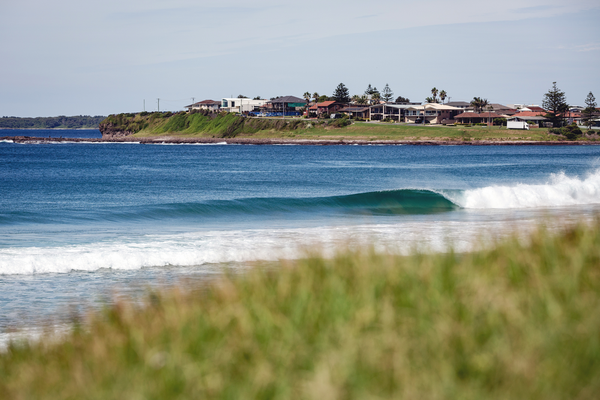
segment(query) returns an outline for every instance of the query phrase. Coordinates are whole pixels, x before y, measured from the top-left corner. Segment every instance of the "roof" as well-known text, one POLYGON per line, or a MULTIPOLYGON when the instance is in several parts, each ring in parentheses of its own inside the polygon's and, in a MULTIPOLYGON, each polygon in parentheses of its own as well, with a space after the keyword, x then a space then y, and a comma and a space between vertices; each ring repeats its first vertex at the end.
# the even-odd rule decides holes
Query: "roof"
POLYGON ((270 101, 272 103, 306 103, 306 99, 300 98, 293 96, 283 96, 270 101))
POLYGON ((399 109, 407 109, 413 107, 414 107, 414 105, 406 104, 377 104, 370 107, 379 107, 383 106, 388 107, 399 109))
POLYGON ((413 106, 407 107, 408 109, 419 110, 427 109, 442 110, 462 110, 461 108, 450 106, 445 104, 431 103, 426 103, 426 104, 419 106, 413 106))
MULTIPOLYGON (((326 101, 324 102, 318 103, 310 107, 309 109, 315 109, 323 107, 328 107, 338 102, 334 101, 326 101)), ((340 104, 342 103, 337 103, 340 104)))
POLYGON ((208 100, 202 100, 204 101, 197 102, 190 105, 184 106, 186 107, 190 107, 204 105, 220 105, 221 103, 220 101, 208 100))
POLYGON ((545 111, 541 112, 527 111, 523 111, 515 114, 515 116, 525 117, 538 116, 543 116, 547 113, 545 111))
POLYGON ((456 107, 461 107, 470 106, 470 104, 469 102, 459 101, 456 101, 452 102, 448 102, 444 104, 456 107))
POLYGON ((491 103, 487 105, 493 107, 494 110, 517 110, 514 108, 510 107, 497 103, 491 103))
POLYGON ((534 115, 526 116, 520 115, 523 113, 518 113, 509 118, 506 119, 509 120, 517 120, 536 121, 544 121, 548 119, 540 115, 534 115))
POLYGON ((340 111, 345 112, 364 112, 370 109, 368 108, 370 107, 347 107, 340 109, 340 111))
POLYGON ((546 110, 541 107, 537 106, 526 106, 523 108, 527 108, 533 112, 546 112, 546 110))
POLYGON ((498 114, 494 112, 484 112, 480 113, 470 112, 464 112, 455 116, 454 115, 454 119, 476 118, 503 118, 504 116, 500 114, 498 114))

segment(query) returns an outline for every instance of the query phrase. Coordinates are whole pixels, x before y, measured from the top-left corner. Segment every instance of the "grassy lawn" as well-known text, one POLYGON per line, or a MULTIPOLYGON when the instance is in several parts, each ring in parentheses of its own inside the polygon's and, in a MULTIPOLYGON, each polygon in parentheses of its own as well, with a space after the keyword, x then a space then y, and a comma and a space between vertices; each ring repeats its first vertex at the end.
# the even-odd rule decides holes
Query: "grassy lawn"
MULTIPOLYGON (((339 140, 343 139, 354 140, 447 140, 453 141, 501 140, 525 140, 542 141, 557 140, 556 136, 548 134, 547 128, 538 128, 527 131, 508 130, 504 127, 486 127, 478 126, 470 127, 448 126, 428 126, 404 124, 356 122, 350 126, 342 128, 322 127, 315 127, 285 131, 265 130, 250 134, 238 134, 236 138, 270 138, 274 139, 283 138, 289 139, 330 140, 339 140)), ((168 136, 186 138, 219 137, 211 134, 201 133, 148 133, 143 131, 133 136, 140 137, 153 137, 168 136)))
POLYGON ((342 251, 330 260, 317 255, 297 261, 276 263, 240 276, 227 276, 206 288, 150 293, 144 306, 121 302, 92 317, 88 324, 57 344, 19 344, 0 354, 0 398, 11 399, 370 399, 396 398, 417 399, 597 399, 600 388, 600 224, 582 225, 556 235, 543 230, 532 236, 527 246, 513 238, 492 249, 465 254, 450 253, 404 257, 376 253, 368 249, 342 251))

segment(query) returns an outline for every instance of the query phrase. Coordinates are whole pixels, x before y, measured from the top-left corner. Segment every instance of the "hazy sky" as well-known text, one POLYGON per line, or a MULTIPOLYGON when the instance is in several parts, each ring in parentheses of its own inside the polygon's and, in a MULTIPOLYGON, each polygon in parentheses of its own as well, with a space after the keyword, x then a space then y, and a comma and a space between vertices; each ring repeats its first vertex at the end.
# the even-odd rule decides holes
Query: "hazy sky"
POLYGON ((381 90, 387 82, 395 93, 422 102, 434 86, 447 91, 452 100, 471 100, 475 95, 499 103, 540 103, 554 80, 565 93, 570 104, 582 104, 589 90, 600 100, 600 4, 599 0, 543 1, 530 0, 489 2, 464 0, 303 1, 299 2, 231 0, 220 1, 162 0, 105 0, 101 1, 63 0, 1 0, 0 5, 0 116, 106 115, 112 113, 141 111, 145 105, 147 111, 156 110, 158 97, 162 110, 179 110, 191 102, 240 95, 268 98, 286 94, 301 97, 305 91, 331 95, 341 81, 355 94, 362 94, 369 83, 381 90))

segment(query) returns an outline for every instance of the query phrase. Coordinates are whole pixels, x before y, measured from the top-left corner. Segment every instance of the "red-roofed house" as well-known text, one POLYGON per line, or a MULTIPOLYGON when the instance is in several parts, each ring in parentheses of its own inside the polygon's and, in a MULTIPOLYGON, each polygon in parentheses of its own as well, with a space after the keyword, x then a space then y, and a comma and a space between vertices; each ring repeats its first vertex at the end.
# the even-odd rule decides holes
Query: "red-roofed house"
POLYGON ((315 113, 318 115, 325 114, 323 113, 331 114, 336 112, 343 108, 344 104, 333 101, 326 101, 319 103, 315 104, 309 108, 309 113, 315 113))
POLYGON ((502 114, 498 114, 494 112, 484 112, 480 113, 470 112, 465 112, 454 116, 454 119, 461 123, 466 124, 486 123, 488 124, 493 123, 493 120, 497 118, 504 118, 507 116, 502 114))

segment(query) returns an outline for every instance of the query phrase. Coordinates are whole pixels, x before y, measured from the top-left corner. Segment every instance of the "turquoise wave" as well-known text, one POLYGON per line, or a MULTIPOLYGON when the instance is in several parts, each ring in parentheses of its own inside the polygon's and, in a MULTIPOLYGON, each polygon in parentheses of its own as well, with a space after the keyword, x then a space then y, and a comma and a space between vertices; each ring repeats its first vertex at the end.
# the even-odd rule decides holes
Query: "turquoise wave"
POLYGON ((398 190, 370 192, 339 196, 300 198, 275 197, 271 198, 250 198, 231 200, 216 200, 201 202, 175 203, 154 205, 69 212, 65 210, 60 214, 38 214, 30 212, 22 213, 0 214, 0 225, 20 223, 57 223, 75 220, 116 222, 123 221, 139 221, 187 218, 229 218, 241 216, 258 216, 273 215, 284 218, 288 215, 308 213, 315 214, 397 215, 416 214, 428 214, 452 211, 460 207, 440 193, 428 190, 402 189, 398 190))

